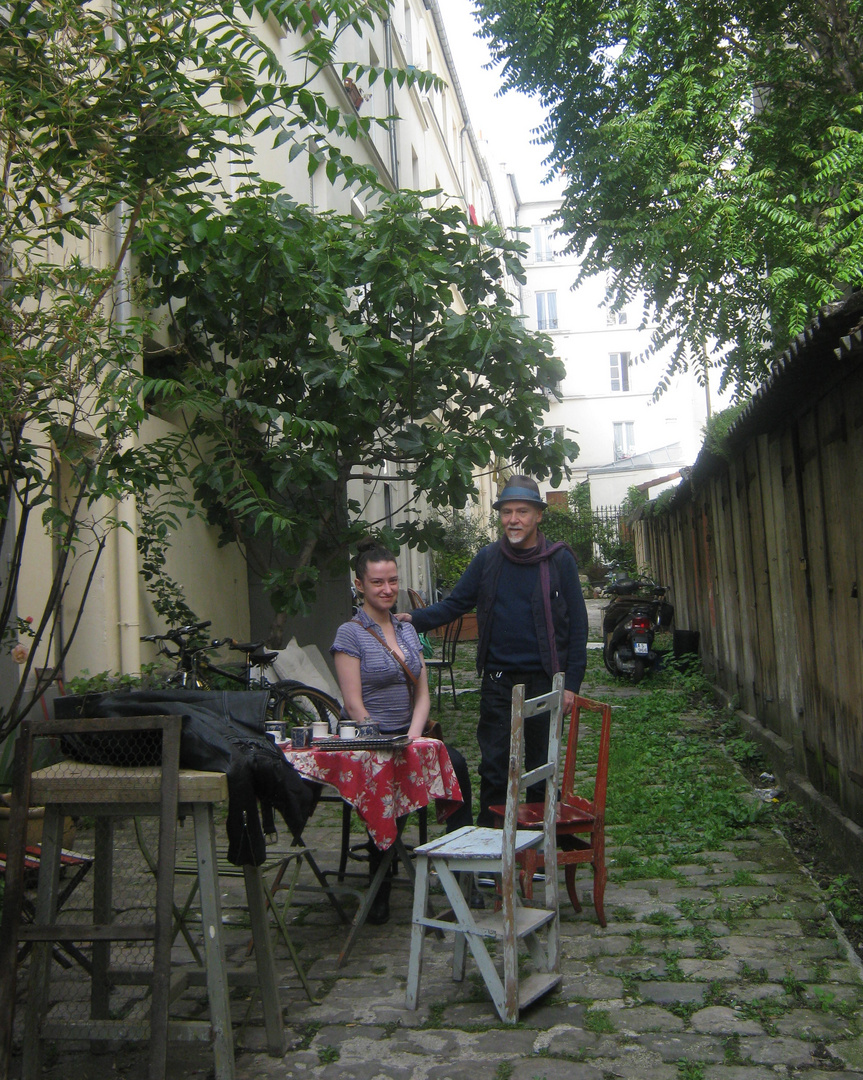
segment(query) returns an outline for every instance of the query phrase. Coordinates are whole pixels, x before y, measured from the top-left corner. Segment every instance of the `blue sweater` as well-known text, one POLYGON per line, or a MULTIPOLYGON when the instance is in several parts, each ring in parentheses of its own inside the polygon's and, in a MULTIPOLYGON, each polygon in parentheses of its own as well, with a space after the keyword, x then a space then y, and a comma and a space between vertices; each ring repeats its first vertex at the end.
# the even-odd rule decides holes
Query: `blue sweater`
MULTIPOLYGON (((539 566, 514 564, 500 554, 495 543, 482 549, 471 562, 457 583, 449 597, 433 605, 412 611, 412 623, 418 632, 441 626, 476 608, 479 619, 483 610, 488 610, 488 627, 480 625, 477 664, 479 670, 542 671, 544 666, 537 628, 536 607, 539 590, 539 566), (490 560, 501 560, 494 597, 482 596, 482 589, 489 579, 490 560)), ((557 571, 559 596, 554 597, 553 606, 559 609, 562 601, 568 620, 568 637, 558 644, 559 655, 566 656, 565 688, 578 693, 586 668, 587 614, 575 560, 567 550, 552 557, 557 571)))

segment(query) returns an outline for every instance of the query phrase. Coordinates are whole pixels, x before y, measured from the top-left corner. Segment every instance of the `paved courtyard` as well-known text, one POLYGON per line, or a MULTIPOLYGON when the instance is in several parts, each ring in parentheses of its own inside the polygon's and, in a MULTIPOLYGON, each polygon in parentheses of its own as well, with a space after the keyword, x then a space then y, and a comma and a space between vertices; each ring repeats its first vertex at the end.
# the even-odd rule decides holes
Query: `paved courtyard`
MULTIPOLYGON (((584 910, 577 916, 567 902, 562 909, 563 986, 554 997, 532 1007, 514 1029, 501 1025, 469 958, 465 983, 450 980, 450 943, 428 939, 419 1010, 410 1013, 404 1006, 411 892, 406 886, 393 889, 393 915, 387 926, 368 927, 342 970, 335 967, 344 932, 331 908, 318 897, 294 909, 292 932, 319 1003, 308 1002, 283 945, 277 950, 282 1000, 289 1033, 289 1051, 279 1060, 266 1055, 261 1008, 255 991, 235 990, 234 1007, 238 1078, 289 1077, 407 1080, 607 1080, 611 1077, 642 1077, 646 1080, 765 1080, 779 1076, 837 1080, 863 1074, 861 964, 828 915, 819 891, 799 865, 782 837, 769 829, 753 828, 722 848, 673 868, 673 877, 611 881, 606 892, 607 929, 600 928, 590 903, 590 875, 579 871, 584 910)), ((136 1047, 115 1047, 100 1056, 60 1047, 46 1055, 46 1078, 145 1077, 147 1056, 136 1047)), ((224 911, 232 963, 244 961, 248 932, 236 881, 225 882, 224 911)), ((324 865, 334 865, 339 821, 333 806, 323 806, 306 835, 324 865)), ((170 1076, 210 1075, 213 1061, 203 1045, 172 1046, 170 1076)), ((201 992, 180 1004, 186 1015, 206 1015, 206 997, 201 992)))
MULTIPOLYGON (((335 968, 346 931, 321 893, 300 893, 290 911, 291 931, 317 1001, 309 1002, 283 943, 277 945, 277 965, 289 1046, 284 1058, 268 1057, 258 991, 236 988, 233 997, 237 1079, 282 1078, 381 1080, 610 1080, 617 1077, 651 1080, 763 1080, 780 1077, 832 1080, 863 1076, 863 965, 827 911, 824 897, 783 838, 769 823, 740 828, 729 841, 656 864, 663 872, 648 878, 630 874, 616 832, 624 823, 609 830, 611 876, 605 897, 608 928, 599 927, 592 905, 590 872, 581 867, 577 878, 584 909, 576 915, 562 889, 562 987, 526 1012, 516 1027, 501 1025, 470 956, 464 983, 451 981, 451 940, 427 939, 419 1008, 411 1013, 404 1005, 411 895, 403 872, 396 880, 389 924, 366 928, 344 967, 335 968)), ((45 1055, 45 1080, 142 1080, 147 1074, 146 1051, 139 1046, 113 1046, 96 1055, 84 1044, 56 1044, 45 1055)), ((321 803, 303 835, 324 868, 337 866, 341 815, 338 804, 321 803)), ((223 910, 231 964, 247 963, 248 919, 237 878, 223 878, 223 910)), ((212 1056, 205 1045, 179 1043, 170 1048, 169 1077, 211 1076, 212 1056)), ((176 1003, 180 1016, 207 1018, 206 993, 192 990, 176 1003)), ((620 700, 651 690, 592 685, 587 692, 620 700)), ((469 704, 444 721, 463 725, 460 745, 468 746, 469 704)), ((143 904, 140 879, 129 873, 129 904, 143 904)), ((86 984, 79 972, 57 974, 79 987, 86 999, 86 984)), ((365 866, 352 861, 355 887, 363 885, 365 866)), ((130 824, 121 832, 129 852, 137 844, 130 824)), ((181 940, 175 947, 178 963, 192 962, 181 940)), ((466 665, 458 678, 467 691, 472 683, 466 665)), ((188 847, 192 828, 182 828, 179 836, 188 847)), ((188 891, 188 879, 182 879, 176 896, 188 891)), ((365 838, 355 819, 355 843, 365 838)), ((300 881, 314 884, 306 868, 300 881)), ((87 844, 86 829, 75 843, 87 844)), ((405 837, 416 840, 413 823, 405 837)))

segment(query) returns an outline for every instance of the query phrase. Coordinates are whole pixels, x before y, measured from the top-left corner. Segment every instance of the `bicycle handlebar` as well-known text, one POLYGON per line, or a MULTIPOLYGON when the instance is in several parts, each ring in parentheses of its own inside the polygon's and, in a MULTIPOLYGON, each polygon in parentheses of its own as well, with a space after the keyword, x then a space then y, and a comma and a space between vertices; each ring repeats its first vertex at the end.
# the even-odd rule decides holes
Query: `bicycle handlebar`
MULTIPOLYGON (((211 625, 211 620, 207 620, 196 624, 189 624, 170 630, 164 634, 157 634, 141 636, 139 641, 152 642, 169 641, 173 643, 183 645, 182 638, 187 637, 197 632, 205 629, 211 625)), ((225 644, 229 639, 224 639, 219 645, 225 644)))
POLYGON ((187 636, 201 630, 203 630, 211 626, 211 620, 207 620, 202 622, 194 624, 188 624, 170 631, 169 634, 180 635, 187 636))

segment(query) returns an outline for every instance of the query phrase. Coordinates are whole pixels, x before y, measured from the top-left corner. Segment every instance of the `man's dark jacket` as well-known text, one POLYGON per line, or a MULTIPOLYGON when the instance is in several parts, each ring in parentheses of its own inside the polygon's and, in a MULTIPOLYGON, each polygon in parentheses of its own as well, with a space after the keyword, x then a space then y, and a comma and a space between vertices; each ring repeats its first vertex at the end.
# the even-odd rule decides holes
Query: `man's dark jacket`
MULTIPOLYGON (((449 597, 429 607, 415 609, 412 613, 412 624, 419 633, 443 625, 476 608, 478 626, 477 671, 484 671, 491 632, 491 615, 494 607, 497 583, 505 558, 497 541, 482 549, 473 559, 457 583, 449 597)), ((549 582, 552 614, 559 668, 565 672, 565 688, 578 693, 586 667, 587 615, 576 564, 570 550, 563 548, 553 554, 549 560, 549 582)), ((532 599, 534 626, 543 669, 550 678, 554 675, 541 588, 541 575, 537 573, 537 582, 532 599)))

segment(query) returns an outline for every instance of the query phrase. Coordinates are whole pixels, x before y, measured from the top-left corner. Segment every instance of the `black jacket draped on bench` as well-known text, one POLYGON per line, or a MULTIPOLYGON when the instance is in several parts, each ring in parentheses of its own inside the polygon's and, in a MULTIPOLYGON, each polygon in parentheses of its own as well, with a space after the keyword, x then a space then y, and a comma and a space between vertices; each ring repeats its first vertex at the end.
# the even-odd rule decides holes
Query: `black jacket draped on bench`
MULTIPOLYGON (((55 718, 181 715, 182 721, 180 767, 226 773, 229 796, 227 823, 229 861, 236 865, 261 865, 266 855, 264 832, 275 832, 273 809, 279 810, 294 839, 299 838, 317 800, 321 787, 304 780, 265 733, 267 692, 190 690, 144 690, 58 697, 54 704, 55 718)), ((63 752, 81 762, 129 767, 160 764, 161 749, 149 732, 126 734, 75 734, 62 737, 63 752)))

